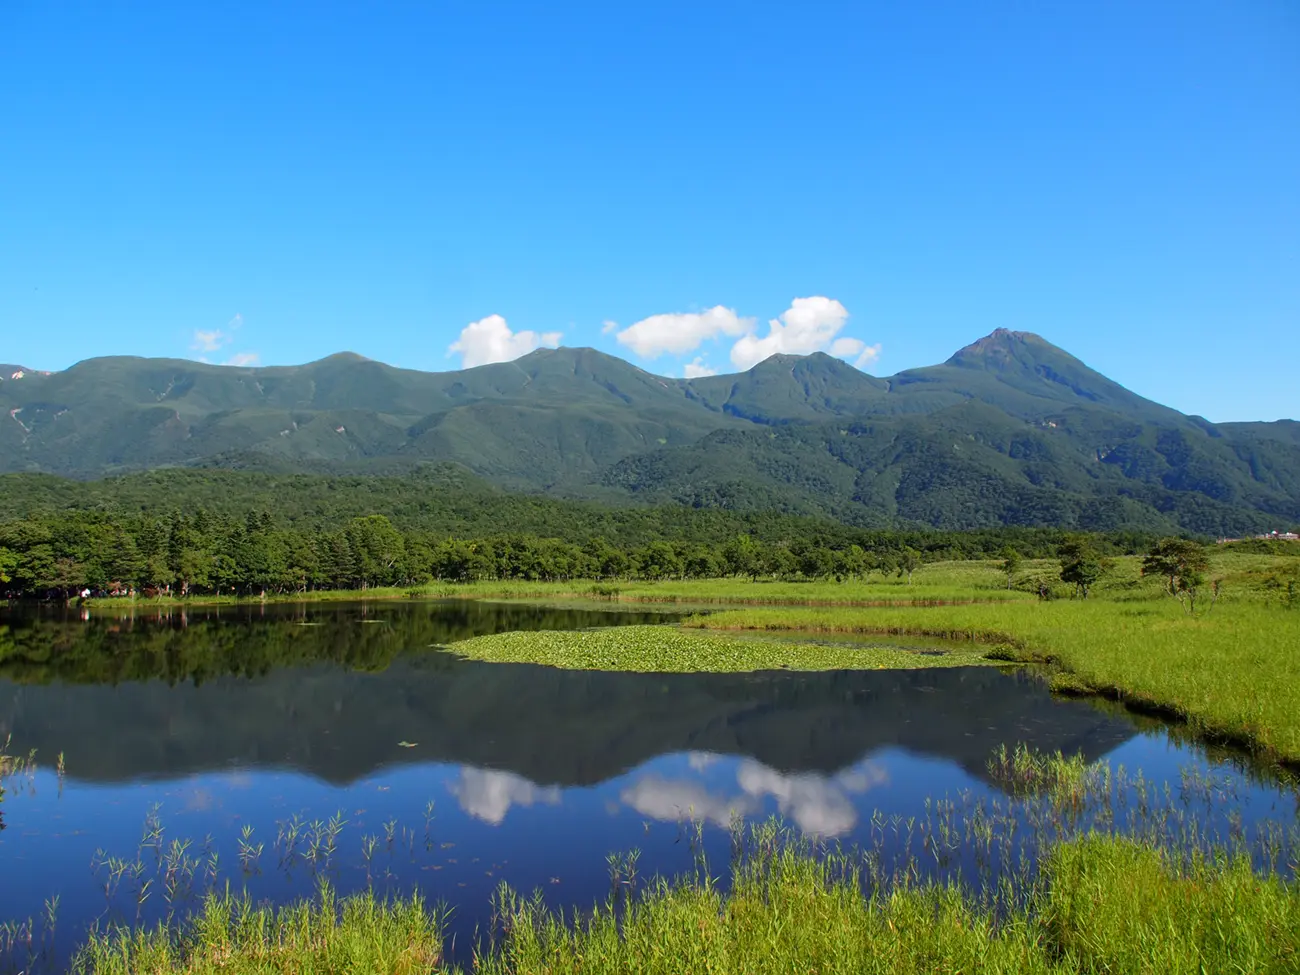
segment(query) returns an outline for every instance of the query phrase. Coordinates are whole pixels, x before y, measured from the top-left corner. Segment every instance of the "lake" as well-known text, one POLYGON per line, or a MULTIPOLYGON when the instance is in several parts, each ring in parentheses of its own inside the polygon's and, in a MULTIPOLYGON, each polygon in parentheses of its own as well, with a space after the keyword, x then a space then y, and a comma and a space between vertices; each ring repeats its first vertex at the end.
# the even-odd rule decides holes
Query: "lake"
POLYGON ((499 631, 670 622, 672 614, 447 601, 249 606, 163 611, 28 609, 0 611, 0 741, 11 736, 10 755, 35 753, 36 769, 9 778, 0 814, 0 922, 33 920, 38 969, 58 970, 91 923, 154 921, 187 908, 211 885, 245 886, 254 897, 284 900, 311 892, 322 874, 344 891, 372 886, 397 893, 417 888, 452 907, 451 930, 462 954, 489 922, 492 894, 502 882, 563 907, 587 907, 610 894, 610 854, 637 850, 640 876, 689 872, 703 853, 714 873, 725 874, 734 823, 780 816, 795 832, 819 843, 903 848, 899 823, 932 815, 935 799, 958 796, 966 806, 1009 802, 988 770, 989 755, 1003 744, 1075 753, 1141 772, 1138 790, 1169 791, 1209 833, 1297 821, 1295 791, 1179 741, 1160 725, 1105 706, 1053 698, 1033 675, 990 668, 690 675, 607 673, 464 661, 437 648, 454 640, 499 631), (57 896, 53 933, 42 919, 57 896))

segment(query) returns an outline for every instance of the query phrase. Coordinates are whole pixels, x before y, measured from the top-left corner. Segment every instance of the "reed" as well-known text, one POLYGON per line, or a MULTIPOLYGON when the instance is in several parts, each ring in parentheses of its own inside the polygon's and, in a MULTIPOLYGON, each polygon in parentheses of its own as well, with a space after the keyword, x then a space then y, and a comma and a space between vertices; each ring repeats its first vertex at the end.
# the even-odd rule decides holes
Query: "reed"
POLYGON ((442 970, 443 918, 417 895, 406 899, 382 900, 369 891, 339 899, 327 884, 322 884, 316 897, 276 909, 226 892, 208 894, 198 912, 182 925, 163 925, 150 929, 116 928, 93 934, 72 964, 72 972, 87 975, 272 975, 342 975, 362 972, 377 975, 424 975, 442 970))

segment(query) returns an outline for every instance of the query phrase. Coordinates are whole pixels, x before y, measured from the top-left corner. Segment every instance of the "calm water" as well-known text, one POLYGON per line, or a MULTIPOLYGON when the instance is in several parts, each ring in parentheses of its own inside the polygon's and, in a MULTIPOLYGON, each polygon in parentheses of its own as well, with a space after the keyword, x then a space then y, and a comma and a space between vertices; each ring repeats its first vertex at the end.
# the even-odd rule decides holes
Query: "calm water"
MULTIPOLYGON (((512 629, 566 628, 664 621, 664 614, 544 609, 517 605, 455 602, 244 608, 126 617, 99 611, 0 615, 0 739, 12 734, 11 755, 36 750, 38 770, 9 780, 0 835, 0 921, 42 917, 48 898, 60 898, 46 965, 56 968, 92 921, 157 919, 189 904, 215 879, 275 900, 310 892, 320 872, 343 888, 419 889, 454 907, 453 932, 464 946, 489 916, 491 892, 503 881, 526 891, 539 887, 552 904, 587 906, 609 893, 607 854, 637 848, 642 875, 689 870, 693 854, 683 819, 703 820, 705 852, 725 868, 730 820, 779 816, 812 838, 860 844, 883 818, 921 816, 928 799, 949 795, 1000 798, 986 771, 989 754, 1003 743, 1074 752, 1139 769, 1157 787, 1210 767, 1203 753, 1113 710, 1051 698, 1038 681, 990 669, 715 675, 605 674, 461 661, 435 648, 457 638, 512 629), (139 878, 105 865, 109 855, 142 864, 139 878), (341 825, 327 854, 330 819, 341 825), (137 889, 153 877, 142 905, 137 889)), ((1220 790, 1204 797, 1207 815, 1294 823, 1295 794, 1220 767, 1220 790)))

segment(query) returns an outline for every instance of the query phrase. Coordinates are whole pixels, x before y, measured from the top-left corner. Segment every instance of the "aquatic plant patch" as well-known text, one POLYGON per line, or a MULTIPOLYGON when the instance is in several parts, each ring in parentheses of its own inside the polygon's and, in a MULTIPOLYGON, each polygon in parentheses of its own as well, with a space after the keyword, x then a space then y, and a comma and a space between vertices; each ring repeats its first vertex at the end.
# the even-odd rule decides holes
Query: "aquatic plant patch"
POLYGON ((787 639, 749 637, 688 631, 665 625, 645 625, 577 631, 506 632, 453 643, 447 649, 466 658, 499 663, 532 663, 564 668, 652 672, 724 672, 777 670, 892 669, 987 665, 983 649, 976 646, 930 650, 875 644, 805 643, 787 639))

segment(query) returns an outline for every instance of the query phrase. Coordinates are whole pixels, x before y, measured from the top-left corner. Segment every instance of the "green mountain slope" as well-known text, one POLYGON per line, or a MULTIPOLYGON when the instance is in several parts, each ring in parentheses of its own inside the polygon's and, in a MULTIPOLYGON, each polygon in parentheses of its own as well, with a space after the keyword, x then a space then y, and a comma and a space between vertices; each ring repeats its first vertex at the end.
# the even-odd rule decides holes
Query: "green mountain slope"
POLYGON ((688 383, 688 395, 709 409, 759 423, 778 423, 889 411, 887 382, 863 373, 842 361, 821 352, 808 356, 774 355, 743 374, 697 378, 688 383))
POLYGON ((1219 424, 1218 428, 1224 435, 1237 440, 1248 441, 1271 440, 1300 446, 1300 423, 1295 420, 1280 420, 1272 422, 1244 422, 1219 424))
MULTIPOLYGON (((999 330, 965 348, 939 366, 905 372, 884 381, 887 391, 842 379, 843 362, 821 368, 820 382, 807 374, 822 365, 815 356, 800 361, 797 382, 786 382, 782 390, 813 389, 801 419, 829 400, 821 391, 832 387, 841 402, 857 397, 840 415, 854 419, 790 424, 778 429, 718 432, 690 446, 624 458, 601 474, 602 483, 646 500, 743 509, 769 504, 792 513, 824 515, 868 526, 903 520, 957 529, 999 524, 1054 525, 1100 528, 1124 525, 1151 530, 1237 534, 1300 522, 1300 441, 1291 438, 1299 424, 1235 424, 1222 428, 1139 397, 1033 334, 999 330)), ((715 376, 708 383, 753 397, 758 382, 715 376)), ((768 423, 776 396, 766 397, 768 423)), ((745 415, 759 417, 760 411, 749 405, 745 415)))
POLYGON ((1235 466, 1184 438, 1157 436, 1148 458, 1140 435, 1102 459, 1073 439, 1067 429, 1034 426, 981 403, 968 403, 925 416, 887 416, 824 424, 791 425, 766 431, 720 431, 689 447, 657 451, 622 460, 602 474, 603 483, 649 502, 746 510, 771 505, 789 513, 825 516, 867 526, 909 521, 947 528, 970 528, 1003 524, 1064 526, 1095 529, 1125 526, 1160 532, 1184 529, 1213 534, 1237 534, 1300 521, 1298 497, 1251 480, 1242 463, 1235 466), (1198 482, 1212 493, 1186 488, 1199 469, 1213 466, 1214 483, 1198 482), (1111 460, 1136 457, 1150 463, 1125 465, 1111 460))
POLYGON ((0 386, 0 405, 10 416, 0 427, 0 471, 47 471, 77 476, 207 461, 230 454, 259 454, 271 461, 363 468, 373 460, 455 460, 516 487, 543 489, 558 478, 595 470, 628 454, 663 445, 690 443, 730 420, 689 400, 683 382, 655 377, 618 359, 589 349, 545 350, 512 362, 443 374, 398 369, 346 353, 299 367, 231 368, 177 360, 111 358, 90 360, 49 376, 30 376, 0 386))
POLYGON ((775 356, 742 374, 687 380, 659 377, 592 349, 543 349, 512 362, 442 373, 422 373, 343 354, 298 367, 232 368, 175 360, 123 358, 90 359, 62 372, 0 381, 0 471, 51 472, 80 478, 168 466, 225 467, 283 473, 398 473, 429 462, 453 462, 510 489, 613 501, 634 500, 746 511, 768 510, 835 518, 856 524, 923 523, 952 528, 1010 524, 1237 533, 1300 523, 1300 423, 1216 424, 1153 403, 1122 387, 1034 334, 997 330, 938 365, 879 380, 827 355, 775 356))

